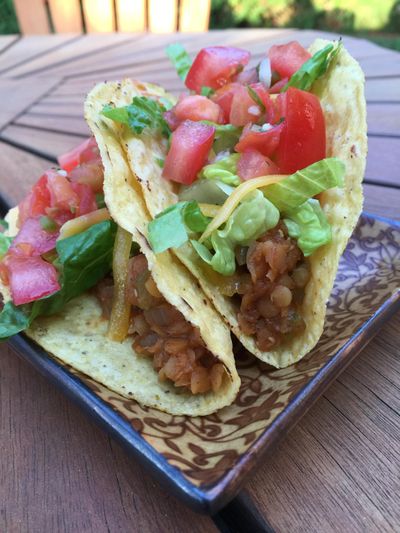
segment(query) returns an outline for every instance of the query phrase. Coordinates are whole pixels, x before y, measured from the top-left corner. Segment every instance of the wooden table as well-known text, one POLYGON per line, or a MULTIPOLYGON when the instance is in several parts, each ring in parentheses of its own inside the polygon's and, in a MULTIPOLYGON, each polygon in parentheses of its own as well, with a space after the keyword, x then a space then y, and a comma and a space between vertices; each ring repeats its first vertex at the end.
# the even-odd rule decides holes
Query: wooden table
MULTIPOLYGON (((96 427, 67 399, 3 344, 0 349, 0 532, 95 532, 222 531, 398 531, 400 527, 400 446, 400 319, 398 315, 390 321, 359 357, 318 402, 272 456, 267 459, 237 498, 214 518, 197 515, 183 506, 157 485, 102 431, 96 427)), ((203 34, 157 35, 124 34, 35 36, 24 38, 0 37, 0 191, 6 203, 13 204, 19 201, 42 172, 56 161, 56 156, 77 144, 89 133, 81 113, 85 94, 96 81, 127 76, 159 83, 177 94, 182 86, 165 59, 164 48, 169 41, 182 41, 191 53, 208 44, 230 44, 250 49, 258 60, 271 42, 297 39, 306 45, 322 33, 290 30, 230 30, 203 34)), ((366 71, 369 133, 369 154, 365 180, 365 211, 400 219, 400 54, 379 47, 369 42, 345 37, 344 42, 366 71)))

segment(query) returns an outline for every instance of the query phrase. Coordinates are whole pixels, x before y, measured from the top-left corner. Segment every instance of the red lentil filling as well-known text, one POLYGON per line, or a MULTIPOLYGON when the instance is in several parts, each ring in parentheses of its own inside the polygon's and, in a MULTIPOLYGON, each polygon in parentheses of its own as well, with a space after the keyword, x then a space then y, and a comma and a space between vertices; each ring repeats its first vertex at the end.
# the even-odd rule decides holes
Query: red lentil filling
MULTIPOLYGON (((220 390, 225 371, 224 366, 217 359, 205 346, 200 336, 199 330, 188 322, 181 313, 165 300, 158 290, 149 272, 146 258, 142 253, 130 259, 128 275, 127 294, 128 301, 132 306, 129 333, 133 335, 133 348, 135 352, 153 359, 153 365, 157 372, 161 381, 170 380, 178 387, 183 387, 195 394, 220 390)), ((95 293, 102 307, 104 316, 109 318, 111 310, 113 287, 112 278, 107 278, 99 283, 95 289, 95 293)))
POLYGON ((240 265, 237 272, 230 281, 226 281, 220 289, 223 294, 236 297, 240 308, 238 314, 239 327, 244 334, 255 337, 256 345, 260 350, 267 351, 275 348, 294 334, 303 330, 305 326, 303 319, 299 316, 299 308, 304 296, 304 288, 309 278, 309 271, 303 255, 296 242, 288 236, 286 226, 280 222, 276 227, 267 232, 249 247, 236 250, 237 263, 240 265))

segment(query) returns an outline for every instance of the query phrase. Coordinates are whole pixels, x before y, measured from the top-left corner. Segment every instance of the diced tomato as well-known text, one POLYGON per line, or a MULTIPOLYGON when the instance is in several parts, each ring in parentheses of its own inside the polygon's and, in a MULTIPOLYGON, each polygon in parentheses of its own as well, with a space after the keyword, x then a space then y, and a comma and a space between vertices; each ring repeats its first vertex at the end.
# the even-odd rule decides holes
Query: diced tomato
POLYGON ((286 92, 278 96, 282 115, 285 119, 282 125, 282 133, 275 159, 278 166, 284 174, 292 173, 326 157, 326 130, 323 112, 318 98, 311 93, 290 87, 286 92))
POLYGON ((242 153, 237 164, 237 172, 240 178, 245 181, 252 178, 266 175, 279 174, 279 168, 270 159, 254 149, 249 149, 242 153))
POLYGON ((87 163, 79 166, 75 168, 69 173, 69 177, 72 182, 88 185, 95 193, 103 191, 104 171, 103 166, 96 163, 87 163))
POLYGON ((271 126, 267 131, 253 131, 251 124, 245 127, 239 140, 235 147, 235 150, 240 153, 250 149, 256 150, 262 154, 269 157, 273 156, 279 144, 281 134, 283 126, 283 123, 275 126, 271 126))
POLYGON ((218 104, 204 96, 196 95, 184 95, 172 109, 164 113, 164 117, 173 132, 183 120, 200 121, 205 120, 217 123, 224 123, 224 115, 222 110, 218 104))
POLYGON ((40 256, 32 257, 22 257, 11 255, 7 255, 4 262, 8 272, 8 277, 12 300, 15 305, 22 305, 52 294, 60 289, 60 285, 58 281, 58 275, 57 271, 53 265, 43 260, 40 256))
POLYGON ((249 52, 238 48, 219 46, 204 48, 198 53, 189 71, 185 81, 186 87, 200 93, 203 86, 209 87, 213 89, 217 89, 230 82, 235 75, 248 63, 250 56, 249 52))
POLYGON ((93 211, 97 210, 97 205, 95 195, 92 189, 89 185, 78 183, 70 183, 73 190, 77 195, 79 200, 79 204, 75 213, 75 217, 78 217, 82 215, 87 214, 93 211))
POLYGON ((191 184, 196 178, 198 173, 206 163, 208 155, 213 143, 215 131, 214 127, 199 122, 195 122, 187 120, 181 123, 177 129, 173 132, 171 140, 171 145, 165 161, 163 172, 163 177, 169 180, 185 184, 191 184))
POLYGON ((58 161, 61 168, 69 172, 79 165, 85 163, 97 161, 101 164, 101 160, 98 147, 96 141, 94 137, 90 137, 90 138, 84 141, 79 145, 68 152, 58 157, 58 161))
POLYGON ((61 210, 75 212, 79 204, 79 200, 78 196, 74 190, 70 181, 56 170, 50 170, 46 172, 48 180, 47 185, 50 192, 51 202, 51 207, 61 210))
POLYGON ((34 218, 30 218, 26 219, 12 243, 8 251, 10 253, 16 255, 27 255, 36 256, 41 255, 55 248, 56 240, 59 234, 58 230, 51 232, 44 230, 40 222, 41 215, 34 218))
POLYGON ((276 82, 269 90, 269 93, 272 94, 279 94, 288 82, 289 80, 289 78, 285 77, 276 82))
POLYGON ((282 45, 273 45, 269 50, 267 55, 270 59, 271 65, 271 70, 277 72, 281 78, 290 78, 312 55, 302 46, 296 41, 292 41, 282 45))
POLYGON ((229 120, 229 122, 235 126, 244 126, 250 122, 254 123, 258 121, 263 113, 259 105, 251 97, 246 86, 239 86, 235 91, 232 99, 229 120))
POLYGON ((45 214, 46 208, 50 206, 50 193, 47 187, 47 173, 45 173, 37 182, 33 187, 31 191, 25 199, 18 205, 19 211, 18 222, 18 226, 21 227, 27 218, 36 216, 40 214, 45 214))
POLYGON ((232 102, 234 95, 242 86, 238 83, 230 83, 219 89, 211 96, 212 101, 219 105, 223 112, 224 123, 229 123, 230 118, 230 114, 232 102))

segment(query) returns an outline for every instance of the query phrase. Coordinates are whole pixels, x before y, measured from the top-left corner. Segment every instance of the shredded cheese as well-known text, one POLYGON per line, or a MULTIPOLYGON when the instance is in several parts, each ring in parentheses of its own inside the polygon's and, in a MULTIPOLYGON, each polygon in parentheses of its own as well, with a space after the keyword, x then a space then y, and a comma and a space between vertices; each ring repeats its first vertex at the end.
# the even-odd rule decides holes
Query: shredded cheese
POLYGON ((212 218, 216 217, 219 212, 221 208, 221 206, 220 205, 204 203, 199 203, 200 211, 201 209, 202 214, 208 217, 212 217, 212 218))
POLYGON ((70 220, 64 223, 61 227, 59 236, 57 240, 60 240, 82 232, 86 230, 91 226, 111 218, 109 212, 107 208, 103 208, 70 220))
POLYGON ((287 175, 269 175, 251 179, 242 183, 236 188, 221 207, 218 213, 208 226, 200 238, 199 242, 203 241, 210 236, 212 232, 220 227, 224 223, 225 223, 234 210, 247 194, 257 189, 266 187, 275 183, 279 182, 287 177, 287 175))

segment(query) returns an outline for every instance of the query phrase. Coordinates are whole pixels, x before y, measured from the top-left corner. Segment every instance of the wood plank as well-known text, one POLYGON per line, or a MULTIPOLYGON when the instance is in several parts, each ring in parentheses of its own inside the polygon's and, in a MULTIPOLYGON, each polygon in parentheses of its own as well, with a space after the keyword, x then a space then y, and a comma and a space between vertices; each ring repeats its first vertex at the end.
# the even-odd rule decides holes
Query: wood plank
POLYGON ((27 35, 32 34, 48 34, 50 31, 44 0, 29 0, 27 3, 26 0, 14 0, 14 5, 19 25, 20 30, 22 33, 27 35))
POLYGON ((26 113, 15 121, 15 124, 23 125, 46 130, 63 133, 70 133, 76 135, 87 136, 91 135, 89 129, 83 117, 83 112, 81 118, 64 116, 60 118, 60 117, 48 115, 38 115, 26 113))
MULTIPOLYGON (((25 362, 21 360, 3 343, 0 349, 0 422, 2 461, 0 461, 0 530, 4 532, 96 532, 100 533, 137 531, 148 533, 156 531, 206 533, 218 533, 217 529, 210 518, 196 514, 175 500, 168 491, 164 490, 118 445, 84 415, 81 410, 25 362)), ((24 167, 24 172, 32 172, 32 168, 24 167)))
POLYGON ((156 33, 166 33, 175 32, 177 29, 177 25, 178 9, 177 0, 148 0, 148 23, 149 31, 156 33))
POLYGON ((29 86, 21 83, 15 80, 7 79, 0 80, 0 129, 31 105, 59 82, 58 78, 41 79, 40 83, 34 80, 30 80, 29 86))
POLYGON ((147 23, 146 0, 116 0, 117 28, 119 32, 141 32, 146 30, 147 23))
POLYGON ((115 29, 115 20, 113 0, 82 0, 82 4, 86 29, 87 33, 100 32, 113 32, 115 29))
POLYGON ((19 39, 19 35, 1 35, 0 38, 0 53, 2 53, 14 43, 19 39))
POLYGON ((0 133, 0 140, 4 140, 9 141, 16 145, 20 146, 21 148, 36 152, 39 156, 56 160, 57 156, 70 150, 82 142, 83 137, 70 134, 51 132, 40 130, 40 131, 27 127, 15 125, 11 125, 0 133))
POLYGON ((384 76, 400 76, 400 53, 396 52, 392 52, 388 50, 388 54, 383 59, 381 55, 370 57, 363 58, 360 60, 360 64, 367 78, 380 78, 384 76))
POLYGON ((400 102, 400 77, 392 78, 391 77, 390 82, 386 78, 378 79, 367 79, 366 84, 366 98, 368 102, 400 102))
POLYGON ((368 130, 370 134, 387 135, 400 135, 400 102, 397 104, 386 103, 382 104, 378 103, 369 103, 367 106, 367 112, 368 130))
MULTIPOLYGON (((45 41, 48 47, 47 53, 39 55, 32 56, 30 60, 19 64, 10 60, 9 62, 14 68, 9 68, 7 75, 14 77, 30 76, 33 74, 38 74, 43 72, 49 70, 54 66, 60 67, 72 62, 81 57, 90 58, 92 54, 98 54, 101 58, 101 54, 108 48, 118 47, 122 43, 127 40, 126 35, 120 34, 96 34, 80 36, 75 36, 73 39, 62 34, 45 37, 45 41), (48 43, 53 43, 58 40, 65 40, 65 46, 57 46, 50 47, 48 43)), ((25 48, 29 50, 33 36, 22 40, 25 44, 25 48)), ((64 77, 63 68, 59 68, 60 74, 64 77)))
POLYGON ((365 183, 363 187, 364 191, 364 211, 373 214, 393 219, 400 220, 400 188, 388 187, 384 187, 376 185, 367 184, 365 183))
POLYGON ((0 63, 0 75, 4 75, 5 72, 9 72, 14 66, 18 71, 18 67, 24 65, 26 71, 26 65, 37 59, 43 61, 46 54, 54 52, 61 53, 59 48, 76 39, 76 36, 59 34, 50 36, 38 35, 34 35, 21 38, 11 47, 4 52, 1 56, 0 63))
POLYGON ((400 187, 400 177, 399 173, 400 163, 400 138, 376 137, 370 136, 368 140, 368 148, 367 165, 365 174, 366 178, 377 182, 389 184, 400 187))
POLYGON ((183 32, 203 31, 207 31, 209 26, 210 10, 211 0, 181 0, 179 8, 179 30, 183 32))
MULTIPOLYGON (((380 383, 375 385, 372 393, 351 376, 353 365, 339 378, 343 383, 335 383, 329 390, 325 398, 320 400, 293 431, 272 457, 268 458, 249 483, 247 489, 258 509, 277 531, 351 531, 355 533, 367 531, 395 531, 400 521, 400 509, 396 498, 400 489, 398 440, 400 433, 400 417, 375 395, 383 387, 393 389, 378 373, 373 377, 380 383)), ((355 364, 361 369, 367 357, 374 360, 374 367, 378 370, 388 357, 389 352, 395 357, 397 370, 400 370, 400 359, 395 355, 398 351, 398 333, 400 326, 400 314, 383 327, 382 332, 360 355, 355 364)))
POLYGON ((65 0, 48 0, 51 16, 55 31, 58 33, 81 33, 83 29, 81 14, 80 4, 79 0, 70 0, 66 2, 65 0))

